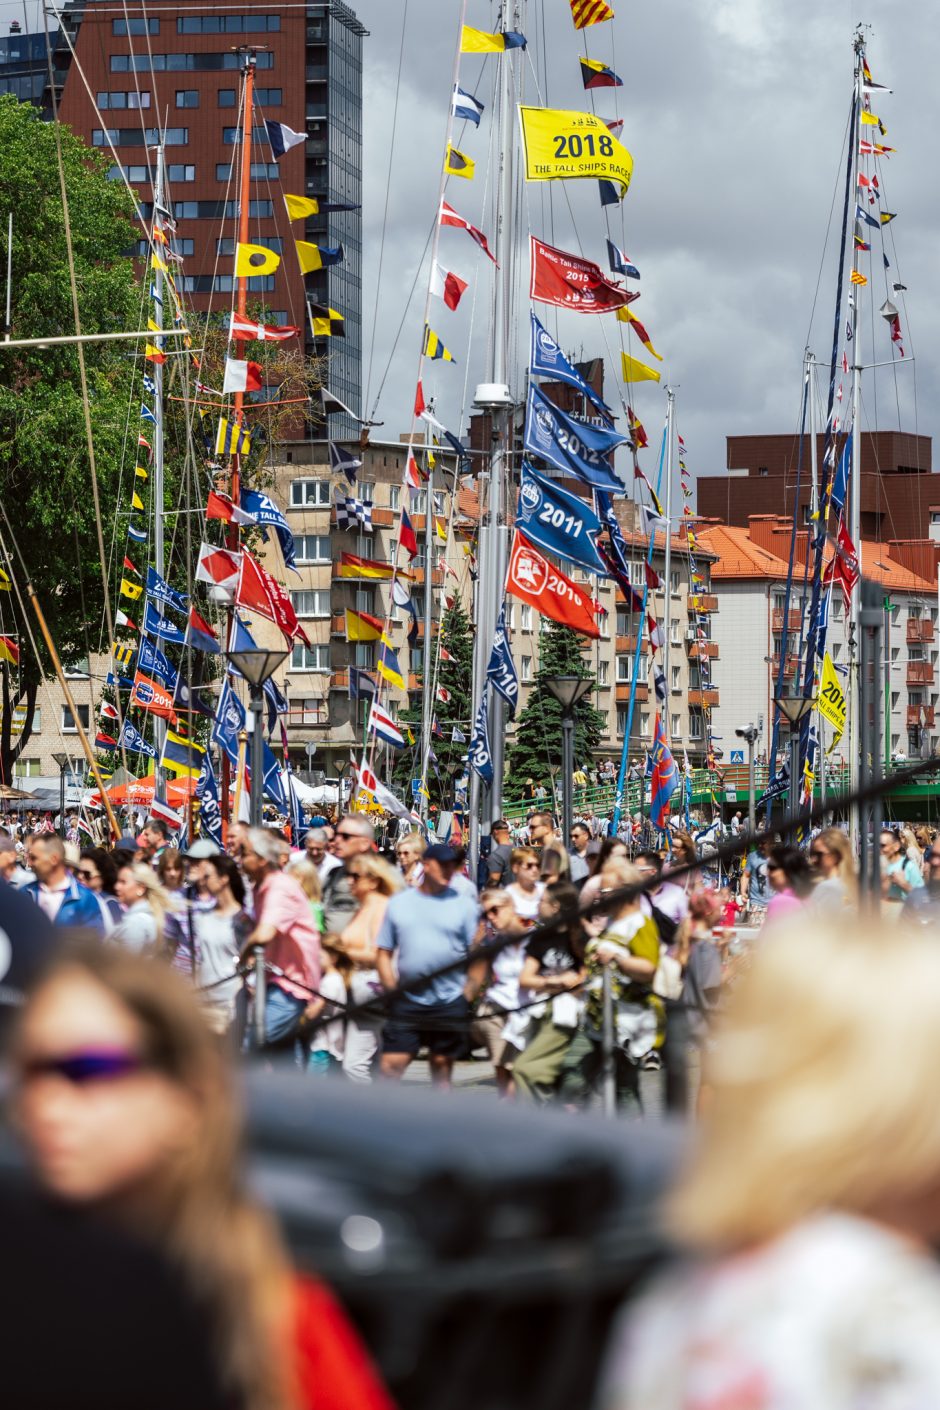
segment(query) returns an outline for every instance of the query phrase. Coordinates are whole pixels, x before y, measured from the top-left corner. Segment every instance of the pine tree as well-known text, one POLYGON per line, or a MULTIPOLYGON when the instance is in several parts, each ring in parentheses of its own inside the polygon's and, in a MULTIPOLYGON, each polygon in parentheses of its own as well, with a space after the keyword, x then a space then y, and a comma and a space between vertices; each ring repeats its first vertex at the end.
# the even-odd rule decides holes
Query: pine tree
MULTIPOLYGON (((432 735, 431 744, 437 763, 431 762, 428 769, 428 788, 431 803, 442 809, 449 809, 453 802, 453 778, 459 772, 467 751, 471 730, 471 710, 473 635, 470 620, 460 601, 444 611, 440 628, 440 638, 448 659, 441 659, 437 675, 437 686, 447 692, 449 699, 434 701, 434 715, 440 728, 440 735, 432 735), (466 738, 465 742, 451 738, 455 724, 466 738)), ((399 724, 412 730, 416 743, 400 751, 394 774, 394 781, 410 791, 410 780, 420 774, 420 731, 424 683, 419 672, 419 684, 415 704, 399 712, 399 724)))
MULTIPOLYGON (((511 799, 520 799, 527 778, 547 784, 559 772, 561 763, 562 713, 560 704, 544 684, 545 677, 560 674, 572 674, 585 679, 594 679, 581 654, 582 640, 572 629, 548 620, 540 637, 538 670, 525 707, 517 718, 515 736, 509 751, 508 773, 504 786, 505 795, 511 799)), ((592 705, 590 693, 575 706, 574 752, 575 766, 590 761, 601 740, 605 717, 592 705)))

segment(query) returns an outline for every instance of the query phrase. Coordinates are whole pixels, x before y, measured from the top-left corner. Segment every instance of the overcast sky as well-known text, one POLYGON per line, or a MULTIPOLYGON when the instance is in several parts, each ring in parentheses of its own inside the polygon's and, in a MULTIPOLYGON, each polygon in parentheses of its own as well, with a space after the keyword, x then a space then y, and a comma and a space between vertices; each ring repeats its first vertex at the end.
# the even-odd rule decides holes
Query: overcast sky
MULTIPOLYGON (((726 434, 794 431, 798 424, 802 352, 807 343, 829 367, 835 288, 833 199, 841 216, 845 126, 851 97, 852 35, 858 19, 873 20, 868 57, 875 79, 894 89, 875 103, 897 152, 884 167, 885 204, 899 215, 887 232, 891 274, 909 287, 902 310, 906 352, 919 358, 915 369, 878 374, 877 425, 889 429, 901 427, 933 433, 938 371, 937 343, 935 70, 940 41, 940 14, 933 0, 883 0, 869 16, 855 0, 612 0, 618 18, 585 31, 590 56, 612 64, 625 86, 593 94, 599 115, 624 117, 623 140, 635 159, 633 184, 610 230, 640 269, 642 298, 634 307, 664 359, 664 374, 678 390, 677 418, 694 474, 723 470, 726 434)), ((409 426, 427 282, 422 256, 434 220, 460 4, 454 0, 351 0, 371 36, 364 42, 364 176, 363 405, 382 421, 391 437, 409 426)), ((461 231, 442 232, 441 261, 471 283, 457 315, 432 300, 431 324, 456 356, 457 367, 436 363, 426 379, 447 425, 465 426, 474 384, 485 377, 493 267, 461 231)), ((568 0, 527 0, 528 56, 513 55, 529 103, 588 110, 577 61, 584 40, 572 27, 568 0)), ((606 265, 605 222, 594 181, 520 187, 520 240, 531 232, 606 265)), ((450 180, 447 200, 475 223, 492 232, 492 184, 486 175, 493 137, 491 89, 497 60, 463 56, 460 82, 488 104, 482 125, 460 135, 460 148, 477 161, 475 181, 450 180)), ((543 306, 537 310, 568 351, 582 357, 619 351, 619 325, 610 317, 555 315, 543 306)), ((655 444, 666 408, 663 391, 647 383, 636 395, 636 408, 655 444)), ((887 328, 876 313, 873 346, 869 298, 863 298, 866 361, 892 356, 887 328)), ((515 392, 521 390, 529 307, 520 286, 515 392)), ((467 21, 493 29, 499 6, 489 0, 467 0, 467 21)), ((885 294, 877 232, 872 230, 876 310, 885 294)), ((23 14, 22 4, 0 0, 0 24, 23 14)), ((867 427, 877 423, 870 377, 863 407, 867 427)), ((519 262, 517 284, 527 284, 527 257, 519 262)))

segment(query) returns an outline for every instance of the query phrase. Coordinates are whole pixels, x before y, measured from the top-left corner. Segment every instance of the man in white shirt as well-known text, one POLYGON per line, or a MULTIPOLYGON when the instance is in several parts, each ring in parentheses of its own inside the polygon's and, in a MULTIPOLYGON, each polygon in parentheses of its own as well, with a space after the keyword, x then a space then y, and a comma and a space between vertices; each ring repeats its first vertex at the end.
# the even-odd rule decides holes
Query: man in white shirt
POLYGON ((304 847, 308 860, 312 862, 317 869, 318 877, 322 885, 330 871, 342 865, 340 859, 328 852, 329 838, 325 828, 311 827, 307 832, 304 842, 304 847))

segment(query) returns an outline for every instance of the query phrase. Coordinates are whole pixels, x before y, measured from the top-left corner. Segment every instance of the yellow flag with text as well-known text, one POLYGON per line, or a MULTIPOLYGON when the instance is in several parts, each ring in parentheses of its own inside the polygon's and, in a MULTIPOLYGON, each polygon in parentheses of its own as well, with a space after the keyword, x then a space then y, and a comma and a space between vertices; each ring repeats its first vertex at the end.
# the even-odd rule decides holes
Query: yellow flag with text
POLYGON ((847 706, 846 697, 838 673, 835 668, 828 650, 824 656, 817 705, 820 714, 833 726, 837 733, 833 743, 833 747, 837 744, 845 728, 847 706))
POLYGON ((519 108, 526 169, 526 180, 531 181, 578 179, 608 180, 620 185, 621 200, 629 188, 633 170, 633 156, 613 135, 603 120, 590 113, 523 106, 519 108))

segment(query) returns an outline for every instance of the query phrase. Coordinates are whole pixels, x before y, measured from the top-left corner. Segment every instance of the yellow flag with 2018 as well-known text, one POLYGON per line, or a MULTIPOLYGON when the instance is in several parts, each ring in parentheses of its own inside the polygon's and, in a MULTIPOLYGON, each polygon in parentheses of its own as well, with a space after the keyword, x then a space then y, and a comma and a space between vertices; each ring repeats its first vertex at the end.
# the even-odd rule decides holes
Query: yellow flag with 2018
POLYGON ((526 168, 526 180, 533 181, 580 179, 608 180, 620 186, 621 200, 629 188, 633 170, 633 156, 613 135, 603 120, 590 113, 542 108, 520 105, 519 109, 526 168))
POLYGON ((816 704, 820 713, 833 726, 837 733, 833 743, 834 748, 845 729, 847 706, 845 693, 828 650, 824 655, 818 698, 816 704))

